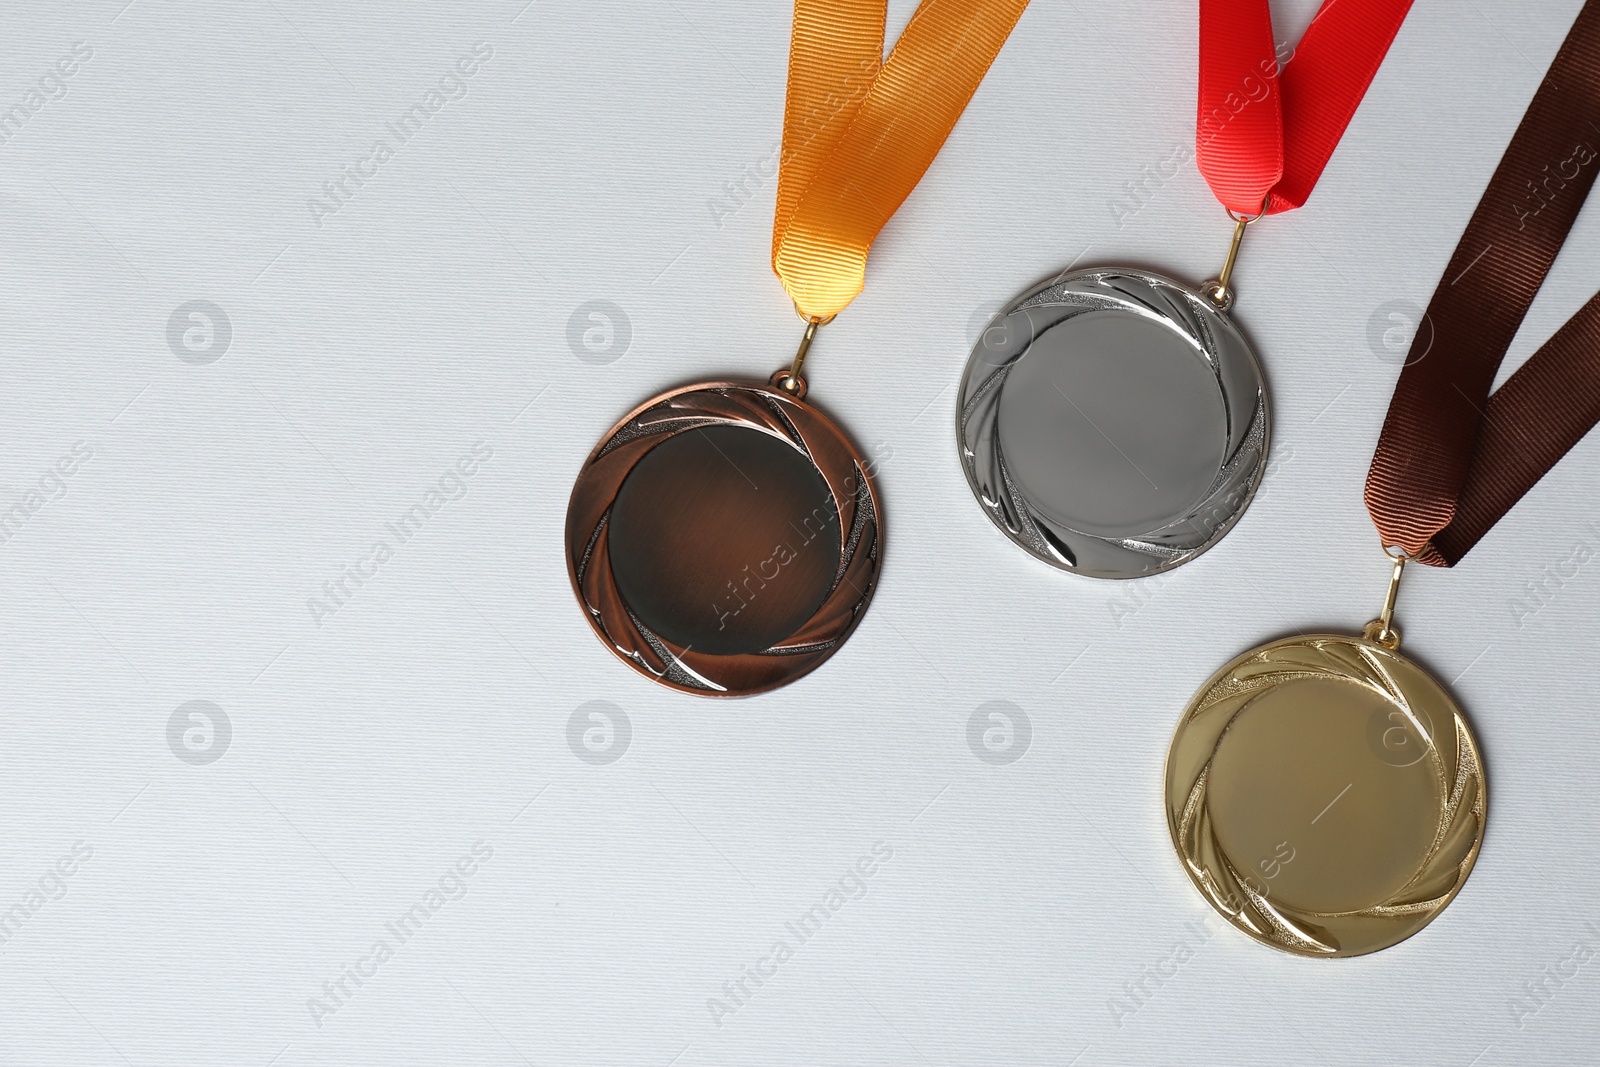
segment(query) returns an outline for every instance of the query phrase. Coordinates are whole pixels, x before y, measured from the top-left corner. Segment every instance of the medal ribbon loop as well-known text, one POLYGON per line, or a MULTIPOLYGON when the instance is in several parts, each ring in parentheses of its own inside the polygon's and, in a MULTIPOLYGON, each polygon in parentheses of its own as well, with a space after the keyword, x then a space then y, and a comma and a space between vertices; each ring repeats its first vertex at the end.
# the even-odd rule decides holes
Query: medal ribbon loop
POLYGON ((1364 499, 1385 546, 1399 547, 1425 564, 1448 567, 1456 562, 1600 420, 1600 294, 1596 294, 1492 394, 1490 389, 1502 361, 1600 171, 1600 0, 1587 0, 1518 127, 1436 289, 1399 377, 1368 476, 1364 499))
POLYGON ((1027 0, 923 0, 886 61, 883 57, 887 0, 796 0, 773 239, 773 267, 800 313, 809 320, 826 320, 848 305, 863 287, 866 258, 875 237, 922 177, 943 144, 1027 4, 1027 0))
POLYGON ((1275 48, 1268 0, 1199 0, 1199 81, 1196 150, 1198 166, 1219 201, 1230 211, 1246 216, 1258 214, 1268 195, 1267 214, 1300 207, 1309 196, 1360 103, 1410 7, 1412 0, 1325 0, 1291 57, 1280 58, 1275 48))

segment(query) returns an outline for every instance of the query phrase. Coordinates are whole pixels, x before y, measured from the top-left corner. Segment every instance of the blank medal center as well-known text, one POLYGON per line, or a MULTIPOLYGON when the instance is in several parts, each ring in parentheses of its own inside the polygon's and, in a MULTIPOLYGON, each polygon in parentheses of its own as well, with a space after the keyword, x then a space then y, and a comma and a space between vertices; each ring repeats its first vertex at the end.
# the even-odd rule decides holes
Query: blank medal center
POLYGON ((1371 691, 1346 681, 1308 678, 1273 686, 1246 706, 1229 725, 1213 757, 1208 802, 1217 839, 1235 867, 1275 903, 1333 915, 1369 908, 1391 897, 1416 874, 1431 847, 1443 798, 1432 761, 1424 759, 1411 763, 1389 756, 1374 741, 1373 721, 1387 725, 1396 706, 1371 691))
POLYGON ((1217 379, 1193 344, 1165 325, 1120 310, 1079 313, 1043 330, 1009 372, 999 405, 999 438, 1009 472, 1027 499, 1044 515, 1073 529, 1096 536, 1132 536, 1150 532, 1184 518, 1209 490, 1222 464, 1227 435, 1226 413, 1217 379))
POLYGON ((840 558, 840 519, 826 482, 802 452, 765 432, 734 426, 710 426, 673 435, 646 454, 626 478, 612 507, 609 538, 612 570, 622 599, 645 626, 673 644, 706 654, 735 655, 761 652, 792 635, 816 612, 830 591, 840 558))

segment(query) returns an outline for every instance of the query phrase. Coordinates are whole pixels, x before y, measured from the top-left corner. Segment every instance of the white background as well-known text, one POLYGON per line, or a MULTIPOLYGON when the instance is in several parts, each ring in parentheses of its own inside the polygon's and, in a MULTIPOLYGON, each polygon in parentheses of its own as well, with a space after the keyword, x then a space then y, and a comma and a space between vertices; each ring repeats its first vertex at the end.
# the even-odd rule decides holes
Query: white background
MULTIPOLYGON (((1360 490, 1398 364, 1380 342, 1390 300, 1423 305, 1578 6, 1577 0, 1419 0, 1309 205, 1251 229, 1238 273, 1238 319, 1263 354, 1275 407, 1274 469, 1241 525, 1201 561, 1139 586, 1073 579, 1026 558, 971 501, 953 447, 955 385, 984 312, 1073 261, 1134 263, 1198 281, 1218 269, 1230 227, 1190 163, 1119 228, 1110 202, 1193 139, 1195 4, 1042 0, 1029 9, 931 171, 876 244, 864 295, 820 335, 809 371, 814 398, 868 451, 893 450, 878 478, 887 517, 882 581, 865 622, 824 668, 773 695, 719 703, 658 689, 614 661, 585 625, 567 584, 561 529, 570 483, 598 434, 645 396, 691 380, 765 377, 791 356, 800 327, 768 264, 774 180, 750 180, 748 204, 728 213, 725 185, 769 164, 779 139, 790 9, 728 0, 315 3, 310 0, 109 0, 67 5, 10 2, 0 43, 0 106, 10 106, 80 40, 94 55, 0 149, 1 504, 9 508, 81 440, 94 453, 0 550, 4 702, 0 726, 0 910, 25 900, 78 840, 94 854, 0 946, 0 1060, 8 1064, 1179 1064, 1594 1062, 1600 1035, 1600 962, 1583 963, 1534 1014, 1522 988, 1587 940, 1600 950, 1595 626, 1600 620, 1600 565, 1584 564, 1531 616, 1515 604, 1529 581, 1600 541, 1600 439, 1589 437, 1457 568, 1410 574, 1399 607, 1408 650, 1453 686, 1487 753, 1492 816, 1479 865, 1457 902, 1415 939, 1372 957, 1333 962, 1292 959, 1213 922, 1173 858, 1161 812, 1160 765, 1179 709, 1210 672, 1247 646, 1301 629, 1354 630, 1376 613, 1387 576, 1360 490), (494 50, 466 87, 320 227, 307 204, 480 41, 494 50), (467 486, 320 626, 307 605, 480 440, 494 450, 467 486), (480 840, 494 850, 466 887, 319 1025, 308 1004, 480 840), (968 717, 994 699, 1022 708, 1033 734, 1021 760, 993 767, 968 749, 968 717), (233 726, 223 758, 192 766, 168 748, 168 718, 189 700, 213 701, 233 726), (233 331, 221 359, 187 363, 169 346, 168 317, 191 299, 219 304, 233 331), (598 699, 632 723, 628 750, 606 766, 580 760, 568 743, 569 718, 598 699), (809 944, 784 929, 881 840, 894 854, 809 944), (632 336, 612 363, 578 359, 567 322, 593 299, 621 307, 632 336), (783 937, 799 947, 720 1027, 706 1003, 783 937), (1193 955, 1130 1016, 1113 1006, 1184 937, 1193 955)), ((1526 320, 1507 372, 1591 295, 1600 273, 1600 208, 1590 205, 1526 320)), ((1297 39, 1314 5, 1274 3, 1279 39, 1297 39)), ((915 5, 896 0, 891 37, 915 5)))

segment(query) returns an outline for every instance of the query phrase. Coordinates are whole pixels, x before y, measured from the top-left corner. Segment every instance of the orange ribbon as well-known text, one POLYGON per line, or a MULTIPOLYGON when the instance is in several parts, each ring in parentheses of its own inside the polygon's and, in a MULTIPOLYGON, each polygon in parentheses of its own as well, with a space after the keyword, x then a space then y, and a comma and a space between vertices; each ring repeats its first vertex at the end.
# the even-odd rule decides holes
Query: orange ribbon
POLYGON ((924 0, 886 61, 882 58, 887 0, 796 0, 773 242, 773 267, 802 316, 823 321, 846 307, 863 288, 866 258, 874 239, 928 169, 1027 4, 1027 0, 924 0))

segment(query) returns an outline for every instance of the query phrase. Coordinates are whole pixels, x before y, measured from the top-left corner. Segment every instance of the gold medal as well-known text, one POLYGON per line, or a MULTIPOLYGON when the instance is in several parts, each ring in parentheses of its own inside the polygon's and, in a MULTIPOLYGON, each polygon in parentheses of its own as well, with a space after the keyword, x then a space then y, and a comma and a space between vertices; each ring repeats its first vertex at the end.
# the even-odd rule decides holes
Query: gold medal
POLYGON ((1469 726, 1442 684, 1398 651, 1399 633, 1380 619, 1360 637, 1327 634, 1303 635, 1263 645, 1234 659, 1208 681, 1186 708, 1169 749, 1165 772, 1166 813, 1173 844, 1191 880, 1211 904, 1239 929, 1265 944, 1304 956, 1353 956, 1388 947, 1418 932, 1452 900, 1473 867, 1484 835, 1485 800, 1482 760, 1469 726))
POLYGON ((1432 344, 1403 367, 1368 475, 1364 499, 1394 568, 1381 614, 1360 636, 1304 635, 1263 645, 1233 660, 1206 683, 1185 710, 1168 752, 1164 779, 1166 812, 1174 846, 1195 887, 1234 925, 1263 944, 1304 956, 1341 957, 1377 951, 1406 939, 1434 919, 1462 889, 1483 844, 1486 810, 1483 760, 1467 722, 1443 686, 1399 651, 1401 636, 1391 622, 1405 562, 1454 566, 1600 419, 1600 293, 1595 296, 1491 395, 1498 367, 1596 179, 1594 167, 1577 173, 1531 210, 1506 211, 1547 169, 1554 147, 1588 147, 1600 116, 1600 0, 1587 1, 1504 155, 1429 304, 1432 344))

